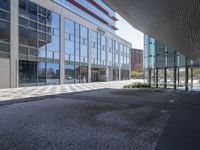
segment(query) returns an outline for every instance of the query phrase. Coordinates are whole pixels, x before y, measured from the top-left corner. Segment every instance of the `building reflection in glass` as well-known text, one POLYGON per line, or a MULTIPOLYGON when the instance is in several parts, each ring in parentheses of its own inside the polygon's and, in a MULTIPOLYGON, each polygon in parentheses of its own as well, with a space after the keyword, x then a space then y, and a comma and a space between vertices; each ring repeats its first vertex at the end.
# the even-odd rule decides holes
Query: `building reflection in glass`
POLYGON ((31 2, 27 0, 19 0, 19 69, 19 82, 20 86, 26 86, 34 82, 34 84, 38 85, 42 85, 49 84, 47 85, 55 84, 59 84, 60 76, 59 74, 60 70, 60 17, 59 15, 31 2))

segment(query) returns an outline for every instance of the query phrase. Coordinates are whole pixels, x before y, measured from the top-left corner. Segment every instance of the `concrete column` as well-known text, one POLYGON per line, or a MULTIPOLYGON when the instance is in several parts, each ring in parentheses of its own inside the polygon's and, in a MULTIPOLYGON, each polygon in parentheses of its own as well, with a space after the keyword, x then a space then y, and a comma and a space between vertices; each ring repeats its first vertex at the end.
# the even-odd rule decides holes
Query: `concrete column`
POLYGON ((108 47, 107 49, 108 45, 107 47, 108 41, 107 37, 106 36, 106 40, 105 44, 106 42, 105 47, 105 53, 106 61, 105 59, 106 63, 106 81, 107 81, 111 80, 109 78, 109 73, 108 60, 108 47))
POLYGON ((177 69, 177 77, 178 87, 179 87, 180 82, 179 75, 180 77, 179 70, 179 66, 177 69))
POLYGON ((88 82, 91 82, 91 74, 92 76, 91 67, 92 67, 91 62, 91 55, 92 49, 91 36, 91 31, 89 28, 88 33, 88 82))
POLYGON ((109 74, 109 68, 110 67, 106 66, 106 81, 110 81, 109 74))
POLYGON ((129 67, 129 81, 131 78, 131 49, 129 49, 129 65, 128 63, 129 67))
POLYGON ((167 88, 167 68, 164 68, 164 88, 167 88))
POLYGON ((185 91, 188 91, 188 69, 187 62, 188 58, 186 56, 185 63, 185 91))
POLYGON ((60 84, 64 84, 65 78, 65 28, 64 23, 65 25, 65 19, 63 14, 61 14, 60 19, 60 84))
POLYGON ((119 80, 121 80, 121 65, 120 63, 119 72, 119 80))
POLYGON ((131 78, 131 66, 129 66, 129 81, 131 78))
POLYGON ((177 77, 176 72, 176 67, 177 69, 176 64, 176 59, 177 61, 176 57, 177 58, 176 52, 174 50, 174 75, 173 73, 174 77, 173 76, 174 80, 174 91, 177 87, 176 86, 176 75, 177 77))
POLYGON ((177 77, 176 72, 176 66, 174 66, 174 89, 175 91, 177 87, 176 86, 176 75, 177 77))
POLYGON ((18 57, 19 51, 19 42, 18 38, 19 28, 19 18, 18 13, 19 5, 19 1, 17 0, 13 0, 9 2, 11 2, 10 9, 11 10, 10 15, 10 87, 13 88, 18 87, 18 83, 19 81, 18 77, 19 71, 18 67, 19 65, 19 55, 18 57))
POLYGON ((156 73, 155 77, 156 79, 155 78, 156 82, 156 88, 158 88, 158 68, 156 68, 156 73))
POLYGON ((149 74, 149 81, 148 82, 150 83, 148 83, 151 88, 151 69, 148 70, 149 72, 148 76, 149 74))
POLYGON ((193 66, 191 66, 191 91, 193 88, 193 66))
POLYGON ((121 52, 121 51, 120 47, 121 48, 119 43, 118 47, 118 51, 119 49, 118 54, 119 58, 118 56, 119 68, 119 74, 118 79, 120 82, 121 78, 121 64, 120 59, 121 61, 121 54, 120 56, 121 52))
POLYGON ((153 72, 154 76, 153 74, 154 77, 153 84, 154 88, 156 85, 156 69, 154 67, 153 72))

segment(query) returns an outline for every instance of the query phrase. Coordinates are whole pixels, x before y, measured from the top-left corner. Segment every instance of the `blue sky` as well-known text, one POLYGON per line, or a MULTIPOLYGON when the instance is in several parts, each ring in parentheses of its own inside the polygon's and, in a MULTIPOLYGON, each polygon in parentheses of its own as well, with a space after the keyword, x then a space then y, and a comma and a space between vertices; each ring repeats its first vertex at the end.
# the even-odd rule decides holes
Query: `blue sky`
POLYGON ((119 30, 117 31, 116 32, 117 35, 123 38, 129 42, 132 43, 132 47, 134 48, 143 49, 144 46, 143 33, 138 30, 134 28, 125 20, 118 14, 116 12, 116 17, 120 20, 116 22, 116 25, 119 30))

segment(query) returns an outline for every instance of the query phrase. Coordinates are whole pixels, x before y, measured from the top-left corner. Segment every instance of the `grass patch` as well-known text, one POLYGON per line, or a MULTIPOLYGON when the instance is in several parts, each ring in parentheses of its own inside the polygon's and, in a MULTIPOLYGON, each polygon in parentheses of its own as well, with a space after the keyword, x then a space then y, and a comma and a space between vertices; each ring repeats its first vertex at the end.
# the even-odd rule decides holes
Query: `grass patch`
POLYGON ((150 86, 148 84, 144 83, 131 83, 133 84, 125 85, 124 88, 150 88, 150 86))

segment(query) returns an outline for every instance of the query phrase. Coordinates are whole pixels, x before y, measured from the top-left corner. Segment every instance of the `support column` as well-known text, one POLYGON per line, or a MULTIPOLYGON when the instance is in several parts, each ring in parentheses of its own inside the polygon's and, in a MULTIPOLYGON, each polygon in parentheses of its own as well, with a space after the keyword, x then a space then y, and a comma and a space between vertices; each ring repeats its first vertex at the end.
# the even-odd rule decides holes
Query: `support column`
MULTIPOLYGON (((131 78, 131 64, 129 64, 129 81, 131 78)), ((130 60, 131 60, 131 59, 130 58, 130 60)))
POLYGON ((105 59, 106 63, 106 82, 110 80, 109 77, 109 72, 108 59, 108 48, 107 50, 108 44, 108 39, 106 37, 106 41, 105 45, 106 43, 105 47, 106 47, 105 51, 106 55, 105 53, 106 61, 105 59))
POLYGON ((90 41, 91 41, 91 31, 89 28, 88 33, 88 82, 91 82, 91 78, 92 74, 91 69, 91 53, 92 45, 90 41))
POLYGON ((121 79, 121 58, 120 60, 121 56, 121 52, 120 43, 118 46, 119 52, 118 50, 118 54, 119 58, 118 56, 119 68, 119 77, 118 75, 119 82, 121 79))
POLYGON ((18 80, 19 68, 19 36, 18 37, 19 31, 19 15, 18 17, 19 1, 17 0, 13 0, 9 3, 11 3, 10 8, 11 12, 10 10, 10 86, 11 88, 15 88, 18 87, 19 79, 18 80))
POLYGON ((177 79, 178 85, 179 88, 180 84, 179 86, 180 82, 179 76, 180 77, 179 71, 179 67, 177 67, 177 74, 178 72, 177 77, 178 81, 177 79))
POLYGON ((164 88, 167 88, 167 68, 164 68, 164 88))
POLYGON ((177 56, 175 50, 174 53, 174 78, 173 76, 174 80, 173 83, 174 81, 174 89, 175 91, 177 87, 176 86, 176 67, 177 69, 176 64, 176 60, 177 56))
POLYGON ((156 68, 156 73, 155 77, 156 79, 155 78, 156 82, 156 88, 158 88, 158 68, 156 68))
POLYGON ((151 88, 151 69, 147 70, 149 71, 149 83, 148 83, 151 88))
POLYGON ((119 80, 121 80, 121 66, 120 64, 119 71, 119 80))
POLYGON ((185 63, 185 91, 188 91, 188 69, 187 62, 188 58, 186 56, 185 63))
POLYGON ((65 82, 65 27, 64 29, 65 25, 65 20, 64 15, 61 15, 60 20, 60 84, 64 84, 65 82))
POLYGON ((156 69, 154 67, 153 74, 154 78, 153 83, 154 88, 156 85, 156 69))
POLYGON ((174 89, 175 91, 177 87, 176 86, 176 66, 174 66, 174 89))
POLYGON ((106 81, 109 81, 109 68, 110 67, 106 66, 106 81))
POLYGON ((191 91, 193 88, 193 66, 191 66, 191 91))
POLYGON ((131 65, 131 49, 129 47, 129 63, 128 61, 129 65, 129 80, 131 80, 131 70, 132 72, 131 65))

